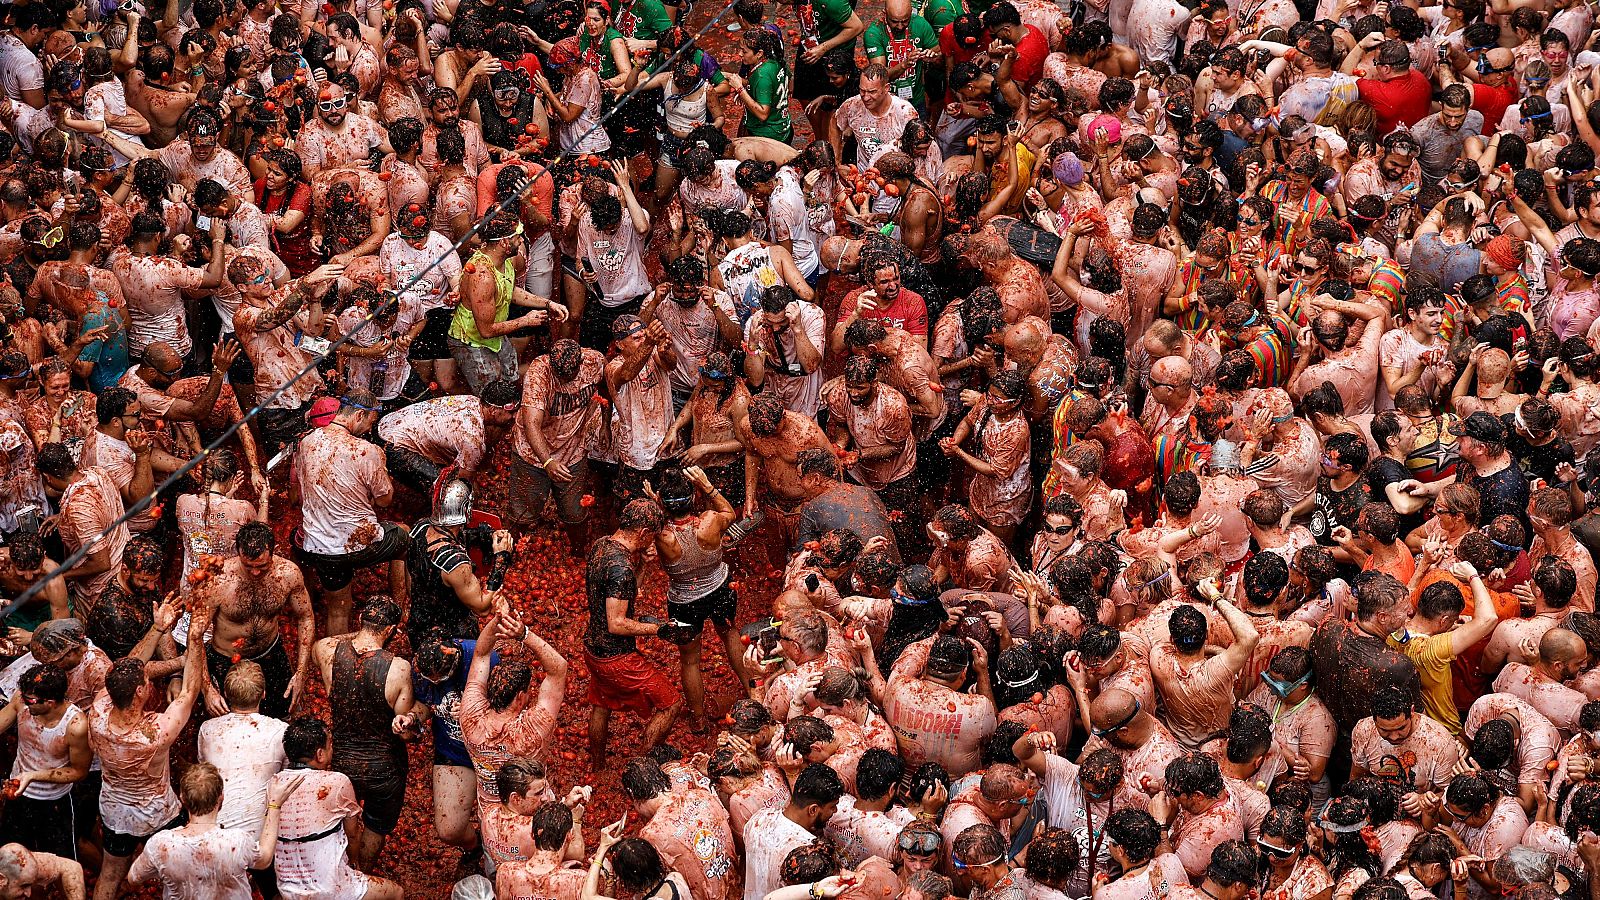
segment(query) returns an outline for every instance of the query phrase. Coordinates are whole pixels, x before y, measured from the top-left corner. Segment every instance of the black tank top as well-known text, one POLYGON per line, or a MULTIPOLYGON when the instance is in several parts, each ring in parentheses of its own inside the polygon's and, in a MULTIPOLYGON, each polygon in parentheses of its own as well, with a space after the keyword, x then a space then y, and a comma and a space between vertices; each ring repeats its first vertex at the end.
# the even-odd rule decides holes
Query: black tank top
POLYGON ((398 758, 403 765, 406 755, 405 743, 392 729, 394 712, 386 697, 385 685, 395 655, 385 650, 356 651, 349 640, 338 642, 335 648, 329 692, 334 758, 346 764, 358 761, 391 761, 398 758))

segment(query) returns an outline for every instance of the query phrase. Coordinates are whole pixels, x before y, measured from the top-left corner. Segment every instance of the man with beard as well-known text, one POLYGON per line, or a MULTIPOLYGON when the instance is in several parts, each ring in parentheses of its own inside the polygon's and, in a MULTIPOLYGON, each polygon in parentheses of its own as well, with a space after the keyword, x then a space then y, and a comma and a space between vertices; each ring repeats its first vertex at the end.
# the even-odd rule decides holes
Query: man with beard
POLYGON ((522 405, 513 434, 513 448, 509 476, 509 500, 506 510, 508 523, 519 530, 529 527, 541 515, 546 500, 554 493, 560 520, 568 535, 571 553, 578 554, 586 545, 583 526, 589 511, 581 502, 588 475, 587 452, 591 438, 602 425, 606 407, 597 397, 604 375, 605 357, 596 350, 582 348, 575 340, 565 339, 555 342, 549 353, 534 360, 524 372, 522 405))
POLYGON ((740 344, 742 336, 733 302, 726 292, 712 288, 707 282, 707 272, 704 262, 690 254, 666 262, 664 267, 667 281, 656 286, 654 294, 640 307, 639 318, 645 325, 659 320, 670 338, 674 364, 669 374, 675 409, 681 410, 698 382, 699 374, 711 353, 740 344))
MULTIPOLYGON (((942 288, 917 256, 902 243, 872 231, 858 239, 837 235, 823 240, 819 253, 823 266, 831 272, 859 281, 864 269, 872 269, 878 259, 890 259, 898 268, 902 286, 923 298, 929 316, 936 319, 950 293, 942 288)), ((845 315, 841 304, 840 318, 845 315)), ((908 325, 907 330, 915 330, 908 325)))
POLYGON ((836 323, 830 333, 828 351, 836 355, 844 350, 846 332, 857 320, 866 319, 907 332, 925 345, 928 333, 928 314, 926 301, 922 296, 902 285, 900 268, 891 258, 881 257, 869 260, 867 274, 872 284, 853 290, 841 300, 836 323))
POLYGON ((917 462, 917 444, 912 432, 912 415, 905 396, 893 387, 879 382, 877 361, 869 356, 855 356, 847 360, 843 377, 825 384, 823 393, 824 403, 829 413, 828 431, 834 443, 856 454, 848 466, 852 478, 885 497, 884 503, 891 508, 905 510, 911 505, 917 492, 916 480, 911 477, 917 462))
POLYGON ((822 428, 811 418, 786 409, 781 401, 769 392, 754 397, 750 402, 748 416, 736 424, 735 429, 746 455, 744 514, 747 518, 756 514, 761 485, 767 486, 767 512, 787 521, 786 529, 792 529, 797 519, 793 510, 805 497, 797 465, 798 454, 813 447, 832 453, 832 446, 822 428))
POLYGON ((191 192, 200 180, 207 178, 217 181, 240 197, 253 196, 249 171, 233 152, 219 145, 222 126, 215 113, 207 109, 198 109, 189 118, 184 139, 176 140, 159 150, 151 150, 138 143, 124 139, 114 131, 108 130, 96 135, 132 161, 153 157, 163 163, 171 174, 173 181, 191 192))
POLYGON ((1348 204, 1370 194, 1388 197, 1399 195, 1410 186, 1414 191, 1421 178, 1421 169, 1418 161, 1419 141, 1407 131, 1397 131, 1384 137, 1377 155, 1360 160, 1351 166, 1346 175, 1341 188, 1348 204))
MULTIPOLYGON (((251 660, 262 667, 267 691, 259 706, 264 715, 286 720, 304 691, 311 646, 315 638, 315 616, 300 568, 286 558, 275 555, 275 537, 270 525, 255 522, 240 527, 236 541, 238 553, 222 562, 220 570, 202 584, 201 596, 213 612, 214 628, 206 647, 209 678, 204 687, 206 708, 213 715, 225 715, 229 709, 220 689, 229 671, 239 660, 251 660), (297 662, 291 671, 282 638, 280 619, 286 607, 297 624, 297 662)), ((204 638, 191 632, 192 641, 204 638)))
POLYGON ((887 541, 886 548, 897 561, 900 553, 895 545, 889 512, 881 499, 869 488, 841 480, 838 459, 831 450, 812 448, 797 453, 796 462, 802 489, 808 499, 800 509, 800 522, 795 542, 796 549, 834 529, 847 529, 865 541, 882 535, 887 541))
POLYGON ((431 174, 436 173, 441 165, 437 148, 437 138, 442 131, 460 130, 466 149, 464 165, 468 174, 475 177, 490 162, 487 148, 483 140, 481 131, 477 125, 460 117, 458 99, 454 91, 436 86, 428 95, 428 107, 429 119, 423 131, 421 152, 419 161, 424 170, 431 174))
POLYGON ((349 111, 351 99, 340 85, 330 82, 323 85, 318 96, 317 117, 309 121, 296 137, 296 149, 302 161, 304 174, 308 179, 323 170, 365 164, 375 148, 386 154, 393 152, 380 126, 367 116, 349 111))

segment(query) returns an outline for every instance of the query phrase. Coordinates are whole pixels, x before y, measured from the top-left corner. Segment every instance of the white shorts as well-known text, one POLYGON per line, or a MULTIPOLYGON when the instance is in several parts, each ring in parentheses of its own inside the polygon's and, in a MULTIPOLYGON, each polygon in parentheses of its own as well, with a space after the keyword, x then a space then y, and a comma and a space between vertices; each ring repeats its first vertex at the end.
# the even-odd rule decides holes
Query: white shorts
POLYGON ((552 297, 555 281, 554 277, 557 255, 551 234, 548 231, 528 244, 528 263, 522 287, 531 294, 548 299, 552 297))

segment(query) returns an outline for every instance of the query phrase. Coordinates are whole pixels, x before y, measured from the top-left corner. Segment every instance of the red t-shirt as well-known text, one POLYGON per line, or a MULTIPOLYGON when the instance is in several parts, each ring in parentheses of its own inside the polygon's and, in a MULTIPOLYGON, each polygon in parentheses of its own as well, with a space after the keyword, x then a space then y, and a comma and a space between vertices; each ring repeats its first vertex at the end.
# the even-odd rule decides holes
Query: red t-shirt
POLYGON ((529 53, 524 55, 515 61, 501 60, 503 66, 508 69, 521 69, 527 74, 531 84, 535 76, 539 74, 542 69, 541 63, 535 54, 529 53))
POLYGON ((1473 84, 1473 98, 1472 109, 1482 112, 1485 122, 1499 122, 1508 107, 1520 99, 1520 94, 1514 79, 1509 79, 1503 87, 1494 87, 1479 83, 1473 84))
MULTIPOLYGON (((939 38, 941 53, 953 63, 970 62, 980 52, 986 49, 991 39, 986 29, 976 42, 970 45, 960 45, 954 33, 954 22, 946 24, 941 30, 939 38)), ((1017 78, 1015 72, 1017 64, 1014 64, 1013 79, 1017 78)))
POLYGON ((1050 51, 1049 45, 1043 33, 1035 26, 1024 24, 1025 35, 1016 45, 1017 56, 1011 74, 1014 81, 1023 86, 1032 86, 1042 75, 1043 64, 1050 51))
POLYGON ((1357 82, 1360 98, 1374 108, 1377 119, 1377 129, 1380 137, 1386 135, 1400 125, 1411 126, 1430 114, 1432 86, 1429 80, 1413 67, 1404 76, 1387 81, 1361 78, 1357 82))

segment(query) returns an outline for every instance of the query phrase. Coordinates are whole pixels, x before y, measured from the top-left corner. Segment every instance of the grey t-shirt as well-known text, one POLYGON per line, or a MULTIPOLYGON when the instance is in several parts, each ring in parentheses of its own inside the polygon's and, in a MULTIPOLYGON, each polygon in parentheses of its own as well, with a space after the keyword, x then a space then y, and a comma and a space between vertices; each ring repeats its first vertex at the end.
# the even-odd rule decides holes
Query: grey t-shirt
POLYGON ((1449 168, 1459 159, 1468 138, 1482 135, 1484 123, 1483 114, 1476 110, 1469 110, 1464 124, 1453 132, 1442 124, 1441 113, 1434 112, 1411 127, 1410 132, 1421 144, 1419 162, 1426 181, 1433 182, 1442 179, 1449 168))

